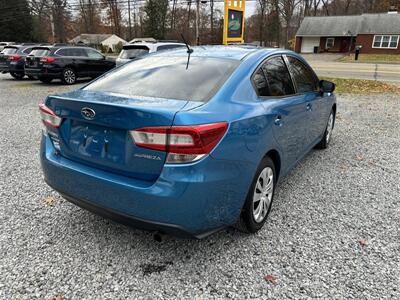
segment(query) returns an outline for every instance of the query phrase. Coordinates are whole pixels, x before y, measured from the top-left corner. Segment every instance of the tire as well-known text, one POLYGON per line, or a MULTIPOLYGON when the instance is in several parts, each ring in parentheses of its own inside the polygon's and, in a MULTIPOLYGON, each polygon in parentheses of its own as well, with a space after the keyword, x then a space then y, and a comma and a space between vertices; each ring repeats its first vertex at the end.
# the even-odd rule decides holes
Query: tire
POLYGON ((29 75, 28 74, 28 79, 32 80, 36 80, 37 78, 37 77, 29 75))
POLYGON ((41 82, 46 83, 50 83, 53 79, 52 78, 44 77, 40 77, 38 78, 41 82))
POLYGON ((323 136, 321 140, 315 147, 315 148, 320 149, 326 149, 328 146, 332 136, 332 132, 334 127, 335 119, 335 112, 332 110, 329 116, 328 122, 323 136))
POLYGON ((76 73, 74 69, 68 67, 64 69, 62 73, 62 77, 61 79, 64 84, 71 85, 75 84, 77 79, 76 73))
POLYGON ((255 233, 261 229, 266 221, 271 209, 272 205, 275 188, 277 180, 276 175, 275 166, 271 158, 267 156, 261 162, 254 177, 247 196, 238 221, 235 227, 241 231, 247 233, 255 233), (254 201, 254 199, 259 199, 258 201, 254 201), (264 202, 264 206, 259 206, 263 204, 264 202))
POLYGON ((25 74, 18 73, 12 72, 10 72, 10 75, 14 78, 19 80, 24 78, 25 74))

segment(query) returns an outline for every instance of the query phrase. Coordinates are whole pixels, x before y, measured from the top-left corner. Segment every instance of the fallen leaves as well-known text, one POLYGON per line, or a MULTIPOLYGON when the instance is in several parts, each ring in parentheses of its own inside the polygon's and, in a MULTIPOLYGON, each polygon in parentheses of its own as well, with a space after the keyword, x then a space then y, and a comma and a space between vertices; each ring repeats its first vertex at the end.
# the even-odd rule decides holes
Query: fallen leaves
POLYGON ((54 204, 56 200, 53 196, 49 196, 44 199, 42 201, 45 206, 48 206, 54 204))
POLYGON ((364 239, 361 239, 359 242, 362 247, 364 247, 368 245, 368 241, 364 239))
POLYGON ((348 79, 324 77, 323 79, 331 81, 335 83, 336 87, 335 92, 340 93, 365 94, 378 93, 389 93, 400 94, 400 88, 395 85, 373 80, 348 79))
POLYGON ((360 154, 357 154, 356 156, 356 160, 361 161, 363 161, 364 160, 364 156, 360 154))
POLYGON ((266 275, 265 277, 264 275, 264 280, 267 282, 274 284, 274 285, 277 284, 277 278, 275 276, 271 275, 266 275))

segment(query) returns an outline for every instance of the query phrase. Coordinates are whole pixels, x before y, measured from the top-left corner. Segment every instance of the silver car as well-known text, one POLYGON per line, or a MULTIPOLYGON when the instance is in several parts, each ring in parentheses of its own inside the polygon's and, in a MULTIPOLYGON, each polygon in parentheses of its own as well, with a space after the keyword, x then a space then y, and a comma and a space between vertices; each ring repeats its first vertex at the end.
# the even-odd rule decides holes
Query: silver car
POLYGON ((140 41, 132 43, 123 46, 123 48, 121 52, 116 60, 116 66, 119 66, 132 60, 136 58, 150 53, 171 49, 182 47, 186 47, 185 44, 176 42, 161 42, 153 41, 155 42, 147 41, 140 41))

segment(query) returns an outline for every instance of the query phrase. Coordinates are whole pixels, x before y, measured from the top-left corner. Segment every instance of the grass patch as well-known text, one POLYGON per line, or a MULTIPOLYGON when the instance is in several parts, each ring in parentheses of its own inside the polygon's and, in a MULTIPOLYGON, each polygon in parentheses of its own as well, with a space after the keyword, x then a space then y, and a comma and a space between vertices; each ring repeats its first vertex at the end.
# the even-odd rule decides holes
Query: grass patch
POLYGON ((349 79, 326 77, 321 78, 327 80, 334 82, 336 85, 335 93, 340 93, 364 94, 385 93, 389 93, 400 94, 400 87, 395 85, 379 81, 369 80, 353 79, 349 79))
POLYGON ((375 63, 387 63, 400 64, 400 55, 382 54, 362 54, 362 52, 359 56, 358 61, 354 61, 354 54, 348 55, 350 56, 345 56, 339 59, 338 61, 343 62, 354 62, 375 63))

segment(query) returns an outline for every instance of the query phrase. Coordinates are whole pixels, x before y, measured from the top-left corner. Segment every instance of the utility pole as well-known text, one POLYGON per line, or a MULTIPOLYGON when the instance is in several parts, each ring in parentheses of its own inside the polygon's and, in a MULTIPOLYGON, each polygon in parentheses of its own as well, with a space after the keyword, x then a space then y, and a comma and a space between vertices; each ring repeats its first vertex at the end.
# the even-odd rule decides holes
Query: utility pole
POLYGON ((199 24, 200 8, 200 0, 196 0, 196 25, 195 23, 196 29, 195 27, 196 31, 196 44, 199 45, 200 45, 199 28, 199 24))
POLYGON ((54 14, 54 10, 53 7, 50 13, 50 21, 52 36, 52 42, 54 45, 55 41, 55 28, 54 19, 53 12, 54 14))
POLYGON ((129 30, 129 40, 133 39, 132 38, 132 31, 131 16, 131 11, 130 0, 128 0, 128 14, 129 30))
POLYGON ((134 12, 133 17, 134 29, 135 39, 138 35, 137 30, 137 22, 136 7, 136 0, 134 0, 134 4, 133 2, 134 8, 133 7, 134 12))

